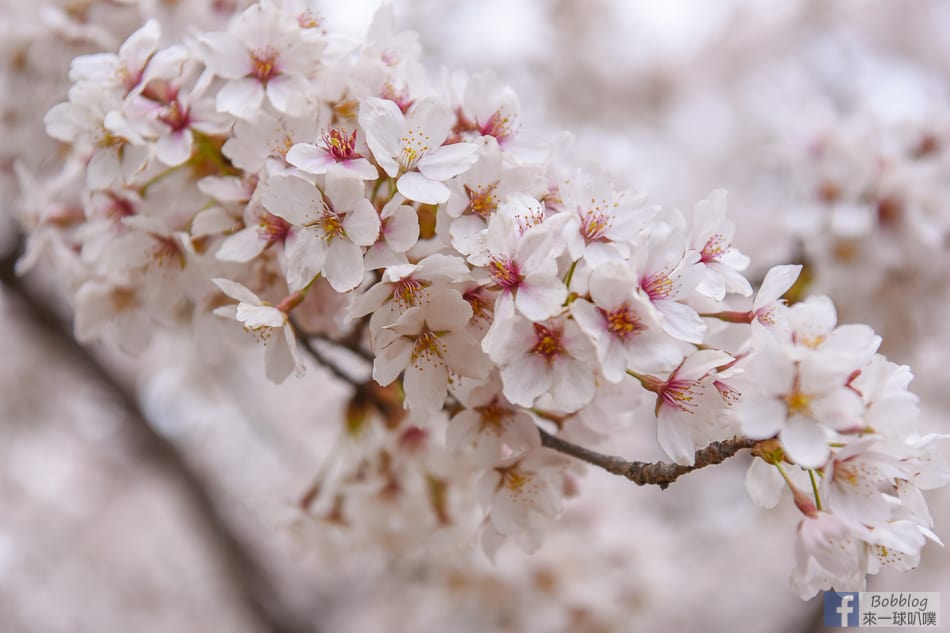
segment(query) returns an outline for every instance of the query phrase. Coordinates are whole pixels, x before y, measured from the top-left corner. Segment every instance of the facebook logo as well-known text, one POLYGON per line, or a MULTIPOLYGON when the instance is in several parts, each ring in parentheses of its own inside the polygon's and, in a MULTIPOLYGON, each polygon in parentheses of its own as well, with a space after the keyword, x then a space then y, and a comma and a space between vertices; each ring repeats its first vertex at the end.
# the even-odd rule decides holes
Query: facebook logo
POLYGON ((824 592, 824 601, 823 624, 827 627, 859 627, 858 592, 824 592))

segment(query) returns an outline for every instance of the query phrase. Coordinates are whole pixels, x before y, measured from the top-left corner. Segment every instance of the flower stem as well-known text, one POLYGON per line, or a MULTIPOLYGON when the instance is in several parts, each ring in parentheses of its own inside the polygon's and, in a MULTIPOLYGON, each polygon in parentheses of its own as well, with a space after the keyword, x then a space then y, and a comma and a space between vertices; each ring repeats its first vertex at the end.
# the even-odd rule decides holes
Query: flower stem
POLYGON ((815 476, 815 469, 808 469, 809 476, 817 509, 822 511, 822 504, 815 476))

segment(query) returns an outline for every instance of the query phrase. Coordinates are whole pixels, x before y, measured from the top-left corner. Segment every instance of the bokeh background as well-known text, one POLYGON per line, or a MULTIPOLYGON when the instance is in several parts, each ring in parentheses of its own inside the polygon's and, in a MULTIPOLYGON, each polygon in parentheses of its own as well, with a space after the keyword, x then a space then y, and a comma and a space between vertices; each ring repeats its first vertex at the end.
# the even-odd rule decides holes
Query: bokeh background
MULTIPOLYGON (((685 478, 665 491, 641 488, 599 472, 587 472, 558 526, 534 557, 506 548, 493 567, 448 538, 421 537, 408 528, 385 544, 365 530, 298 515, 296 503, 330 453, 347 450, 333 442, 345 391, 315 367, 302 380, 270 385, 255 355, 224 367, 204 357, 188 330, 162 332, 143 358, 131 359, 105 345, 84 348, 72 342, 68 300, 54 261, 43 260, 24 278, 13 269, 22 248, 20 229, 46 201, 41 188, 16 177, 15 163, 41 175, 53 172, 61 151, 43 132, 42 113, 65 97, 68 62, 75 55, 117 46, 145 15, 158 15, 170 33, 220 26, 224 1, 0 0, 0 359, 0 632, 139 632, 713 631, 820 632, 820 598, 802 603, 788 586, 796 511, 788 499, 771 512, 754 507, 744 490, 745 457, 685 478)), ((429 70, 491 68, 518 91, 527 128, 543 136, 570 129, 577 139, 563 148, 658 202, 687 210, 715 187, 727 187, 739 247, 753 258, 753 278, 776 262, 804 262, 812 291, 832 294, 843 321, 869 322, 885 336, 884 353, 915 368, 925 430, 947 432, 950 403, 947 232, 950 221, 950 163, 942 151, 949 145, 950 5, 939 0, 663 0, 395 0, 401 26, 419 32, 429 70), (869 216, 857 227, 836 217, 869 216)), ((915 573, 872 576, 870 590, 950 591, 950 555, 931 543, 915 573)), ((327 27, 360 35, 379 2, 352 0, 322 5, 327 27)), ((650 429, 633 429, 617 436, 609 451, 644 460, 660 457, 650 429)), ((950 539, 950 494, 930 495, 938 536, 950 539)))

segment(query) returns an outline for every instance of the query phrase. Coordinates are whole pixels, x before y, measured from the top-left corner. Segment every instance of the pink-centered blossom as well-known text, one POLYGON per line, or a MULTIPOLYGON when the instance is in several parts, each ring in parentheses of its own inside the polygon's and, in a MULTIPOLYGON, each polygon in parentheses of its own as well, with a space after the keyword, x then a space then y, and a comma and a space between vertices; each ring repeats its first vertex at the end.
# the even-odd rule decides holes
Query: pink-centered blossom
POLYGON ((367 143, 376 161, 390 178, 395 178, 398 191, 408 199, 428 204, 438 204, 447 201, 451 192, 443 182, 465 171, 477 160, 477 146, 466 142, 443 145, 451 127, 452 114, 445 105, 432 97, 419 100, 405 115, 395 102, 387 99, 367 98, 361 102, 359 117, 360 127, 365 131, 367 143))
POLYGON ((593 302, 578 298, 570 306, 572 316, 594 345, 603 375, 610 383, 620 383, 628 369, 643 371, 655 370, 676 363, 681 355, 676 342, 663 331, 647 301, 637 291, 637 279, 628 267, 620 262, 608 262, 596 268, 591 276, 588 289, 593 302))
POLYGON ((576 411, 591 401, 594 395, 595 383, 589 364, 594 355, 589 342, 572 319, 558 317, 542 322, 532 322, 517 315, 505 321, 499 329, 496 343, 489 352, 492 358, 501 368, 504 395, 512 403, 531 408, 541 396, 549 396, 557 409, 570 412, 576 411))
POLYGON ((329 175, 323 193, 308 181, 293 175, 277 174, 268 179, 262 197, 263 205, 272 213, 288 222, 294 229, 287 246, 287 280, 291 291, 299 290, 309 284, 318 273, 324 275, 335 290, 342 292, 354 289, 362 281, 364 273, 363 248, 374 244, 379 233, 380 221, 375 209, 366 198, 362 181, 353 177, 329 175))
POLYGON ((388 328, 395 336, 387 343, 377 350, 373 368, 373 378, 382 385, 388 385, 404 371, 405 406, 416 413, 434 413, 442 408, 447 392, 448 383, 456 377, 483 378, 488 372, 487 358, 479 351, 477 340, 465 329, 472 316, 472 309, 457 290, 445 288, 440 290, 427 305, 408 309, 388 328))
POLYGON ((320 62, 320 55, 325 45, 323 41, 304 36, 298 23, 277 9, 255 3, 233 21, 227 33, 205 33, 198 38, 197 51, 208 68, 226 81, 217 94, 217 109, 240 118, 249 118, 259 110, 264 98, 279 112, 295 113, 301 111, 305 104, 303 96, 320 62))

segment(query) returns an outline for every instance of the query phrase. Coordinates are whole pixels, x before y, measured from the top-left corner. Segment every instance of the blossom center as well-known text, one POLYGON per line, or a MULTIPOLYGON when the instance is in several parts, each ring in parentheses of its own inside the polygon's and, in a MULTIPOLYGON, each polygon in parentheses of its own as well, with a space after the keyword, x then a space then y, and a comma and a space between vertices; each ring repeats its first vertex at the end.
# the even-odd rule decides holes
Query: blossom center
POLYGON ((514 467, 503 470, 502 485, 510 492, 514 494, 520 494, 531 479, 528 474, 514 467))
POLYGON ((533 323, 536 339, 535 345, 530 350, 530 352, 543 356, 548 363, 553 362, 564 350, 562 343, 562 333, 561 329, 554 327, 547 327, 538 323, 533 323))
POLYGON ((114 312, 119 313, 128 312, 136 309, 139 305, 139 299, 137 294, 134 289, 123 287, 116 287, 112 289, 110 297, 114 312))
POLYGON ((511 134, 511 117, 503 113, 502 110, 496 110, 488 119, 485 123, 478 126, 478 131, 484 136, 493 136, 500 142, 511 134))
POLYGON ((674 288, 674 282, 666 271, 653 274, 643 278, 641 281, 641 287, 652 301, 667 299, 673 294, 674 288))
POLYGON ((516 261, 507 258, 501 259, 492 258, 489 263, 488 268, 489 274, 494 282, 502 288, 509 291, 515 289, 520 285, 524 278, 516 261))
POLYGON ((258 224, 258 235, 263 239, 269 242, 282 242, 286 237, 290 228, 290 224, 280 217, 265 212, 260 218, 258 224))
POLYGON ((729 248, 729 244, 722 234, 714 234, 708 239, 701 252, 701 260, 703 263, 716 262, 725 252, 729 248))
POLYGON ((660 395, 663 402, 668 405, 687 413, 691 413, 699 405, 694 400, 702 391, 702 384, 695 380, 685 379, 673 379, 666 384, 663 388, 660 395))
POLYGON ((463 295, 463 299, 467 301, 471 307, 473 312, 473 320, 477 321, 481 320, 488 321, 491 315, 490 303, 488 299, 483 296, 483 287, 480 286, 474 289, 466 291, 463 295))
POLYGON ((626 341, 628 337, 633 337, 640 333, 645 327, 626 302, 622 306, 610 311, 600 310, 606 322, 607 331, 622 341, 626 341))
POLYGON ((278 52, 269 46, 262 49, 257 49, 250 54, 252 67, 251 74, 255 77, 262 83, 266 84, 269 80, 279 73, 277 62, 278 52))
POLYGON ((479 414, 481 418, 481 429, 484 431, 489 431, 497 433, 501 428, 504 420, 508 415, 508 410, 498 404, 496 400, 489 404, 481 407, 477 407, 476 410, 479 414))
POLYGON ((412 361, 417 368, 423 363, 427 364, 442 363, 442 358, 445 351, 445 345, 434 332, 426 329, 417 337, 412 352, 412 361))
POLYGON ((297 20, 299 26, 304 29, 318 28, 322 23, 322 18, 313 12, 314 11, 308 9, 299 14, 297 20))
POLYGON ((472 188, 464 184, 464 190, 469 199, 469 203, 465 210, 475 214, 483 218, 488 219, 497 208, 498 203, 493 194, 498 183, 497 182, 484 187, 472 188))
POLYGON ((151 251, 151 258, 154 263, 159 266, 164 267, 175 261, 183 270, 186 262, 183 251, 178 242, 171 237, 152 235, 156 242, 151 251))
POLYGON ((316 224, 323 233, 323 238, 329 241, 336 237, 345 237, 345 231, 343 227, 343 218, 325 200, 323 212, 316 224))
POLYGON ((589 210, 582 215, 580 231, 586 242, 606 241, 605 234, 610 227, 612 222, 611 216, 598 208, 595 210, 589 210))
POLYGON ((412 307, 419 304, 422 297, 428 284, 422 281, 409 277, 407 277, 396 283, 393 288, 393 301, 405 308, 412 307))
POLYGON ((178 100, 174 99, 168 103, 164 110, 158 117, 159 120, 167 125, 175 132, 187 128, 190 122, 190 112, 188 108, 182 107, 178 100))
POLYGON ((719 380, 714 380, 713 385, 717 390, 723 402, 730 406, 739 401, 741 394, 737 389, 719 380))
POLYGON ((787 406, 789 415, 797 413, 809 414, 811 401, 811 396, 798 390, 796 390, 791 393, 783 397, 787 406))
POLYGON ((351 135, 347 136, 345 130, 336 128, 328 131, 323 131, 322 138, 327 151, 335 162, 340 162, 353 159, 360 157, 355 148, 357 131, 355 129, 351 135))
POLYGON ((403 170, 408 171, 412 170, 421 158, 430 148, 429 144, 430 138, 420 130, 410 129, 400 140, 402 148, 398 158, 399 163, 403 170))

